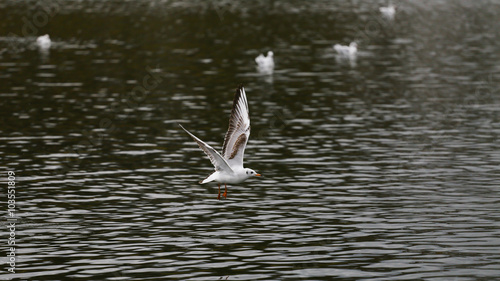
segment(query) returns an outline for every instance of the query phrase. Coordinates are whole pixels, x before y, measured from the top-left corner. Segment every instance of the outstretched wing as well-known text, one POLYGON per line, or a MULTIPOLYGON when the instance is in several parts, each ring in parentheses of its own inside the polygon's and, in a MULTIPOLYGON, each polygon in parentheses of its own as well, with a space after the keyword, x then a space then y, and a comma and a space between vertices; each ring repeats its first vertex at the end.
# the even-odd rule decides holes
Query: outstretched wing
POLYGON ((185 131, 196 141, 198 145, 205 153, 209 158, 211 162, 214 166, 216 171, 223 171, 232 172, 232 170, 227 162, 215 149, 198 138, 191 133, 187 130, 181 125, 179 124, 181 128, 185 131))
POLYGON ((222 153, 222 155, 229 165, 231 167, 243 167, 243 161, 244 151, 250 135, 250 122, 248 106, 246 95, 244 88, 241 84, 237 89, 234 97, 232 110, 229 122, 229 127, 225 137, 222 153))

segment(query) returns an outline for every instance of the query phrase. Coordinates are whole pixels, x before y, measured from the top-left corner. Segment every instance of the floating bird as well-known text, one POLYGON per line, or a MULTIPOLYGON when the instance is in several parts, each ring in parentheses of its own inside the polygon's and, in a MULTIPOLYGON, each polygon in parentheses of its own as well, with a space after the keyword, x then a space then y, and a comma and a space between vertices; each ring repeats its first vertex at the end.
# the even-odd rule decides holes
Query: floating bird
POLYGON ((390 6, 384 7, 380 7, 379 9, 383 16, 390 20, 394 19, 395 14, 396 10, 395 6, 392 3, 388 5, 390 6))
POLYGON ((46 34, 42 36, 40 36, 36 39, 36 43, 40 49, 41 48, 42 50, 46 50, 50 49, 51 45, 51 41, 49 36, 50 35, 46 34))
POLYGON ((243 86, 239 86, 236 91, 229 121, 229 127, 225 137, 222 152, 222 156, 213 148, 195 136, 179 124, 183 130, 187 132, 195 141, 208 157, 216 170, 206 178, 199 183, 204 184, 213 181, 217 181, 219 190, 217 199, 220 199, 220 187, 222 183, 226 186, 223 195, 227 199, 227 183, 236 184, 244 181, 251 177, 258 176, 262 176, 253 170, 248 168, 243 168, 243 161, 244 151, 250 135, 250 122, 247 98, 243 86))
POLYGON ((274 55, 272 51, 268 51, 267 56, 265 56, 262 54, 255 58, 255 62, 257 63, 257 68, 260 73, 267 74, 272 74, 274 70, 274 62, 273 55, 274 55))
POLYGON ((353 58, 356 56, 357 52, 357 43, 355 42, 351 42, 349 46, 337 44, 334 45, 334 48, 340 56, 348 57, 349 58, 353 58))

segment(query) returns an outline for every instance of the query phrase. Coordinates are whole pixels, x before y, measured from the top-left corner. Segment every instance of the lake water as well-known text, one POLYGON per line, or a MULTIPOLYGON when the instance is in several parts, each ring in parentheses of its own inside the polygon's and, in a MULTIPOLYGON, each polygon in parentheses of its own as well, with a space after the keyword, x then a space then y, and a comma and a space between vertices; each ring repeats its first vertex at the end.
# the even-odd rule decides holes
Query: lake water
POLYGON ((2 280, 422 280, 493 280, 500 277, 500 89, 500 4, 496 1, 398 1, 395 19, 383 18, 378 10, 384 1, 158 1, 153 0, 103 1, 1 1, 0 6, 0 92, 1 115, 0 142, 2 201, 7 202, 7 170, 16 173, 16 274, 7 274, 7 204, 2 218, 2 280), (214 168, 195 144, 179 127, 178 122, 219 150, 222 145, 234 92, 239 82, 245 85, 253 127, 245 158, 246 165, 265 176, 229 186, 227 200, 217 200, 217 184, 198 185, 214 168), (258 74, 254 60, 257 54, 273 50, 276 66, 273 75, 258 74), (358 42, 358 56, 351 60, 337 57, 332 45, 358 42), (35 37, 48 33, 53 41, 49 51, 37 49, 35 37))

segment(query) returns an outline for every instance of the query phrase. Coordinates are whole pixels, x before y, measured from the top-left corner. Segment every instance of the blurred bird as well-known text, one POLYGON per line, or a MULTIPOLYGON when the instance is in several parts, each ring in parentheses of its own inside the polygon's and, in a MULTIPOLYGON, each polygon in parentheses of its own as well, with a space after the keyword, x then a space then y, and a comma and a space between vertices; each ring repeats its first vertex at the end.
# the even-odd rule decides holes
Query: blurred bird
POLYGON ((355 42, 351 42, 349 46, 337 44, 336 43, 333 47, 341 57, 342 56, 349 58, 354 58, 357 54, 357 43, 355 42))
POLYGON ((46 34, 42 36, 40 36, 36 39, 36 43, 39 48, 43 50, 47 50, 50 49, 51 45, 51 41, 49 36, 50 35, 46 34))
POLYGON ((267 56, 265 56, 262 54, 255 58, 255 62, 257 63, 257 67, 259 72, 265 74, 272 74, 274 70, 274 62, 273 55, 274 55, 272 51, 268 51, 267 56))
POLYGON ((391 3, 386 7, 380 7, 379 9, 383 16, 390 20, 394 19, 395 14, 396 10, 395 6, 391 3))

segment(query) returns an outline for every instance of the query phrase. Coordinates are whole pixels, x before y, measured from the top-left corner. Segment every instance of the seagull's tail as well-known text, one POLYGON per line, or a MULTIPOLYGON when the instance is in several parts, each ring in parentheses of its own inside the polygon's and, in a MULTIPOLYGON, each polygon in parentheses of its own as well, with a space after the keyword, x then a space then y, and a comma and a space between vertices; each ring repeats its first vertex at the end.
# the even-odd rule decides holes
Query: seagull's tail
POLYGON ((198 183, 203 184, 204 184, 215 180, 216 178, 216 172, 213 172, 213 173, 208 176, 208 177, 198 183))

